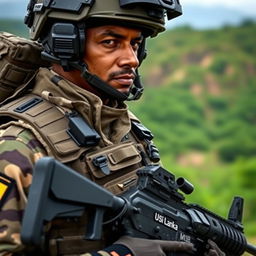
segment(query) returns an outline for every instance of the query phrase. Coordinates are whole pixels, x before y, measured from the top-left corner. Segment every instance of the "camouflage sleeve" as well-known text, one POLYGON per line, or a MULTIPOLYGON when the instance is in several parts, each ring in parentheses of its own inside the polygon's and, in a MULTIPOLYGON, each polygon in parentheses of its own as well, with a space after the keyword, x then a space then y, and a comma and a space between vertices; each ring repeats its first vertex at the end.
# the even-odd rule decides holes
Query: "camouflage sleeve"
MULTIPOLYGON (((0 130, 0 256, 10 256, 17 252, 21 252, 25 249, 21 242, 20 237, 21 223, 22 217, 27 201, 28 191, 32 181, 32 173, 35 162, 42 157, 48 155, 40 143, 29 130, 22 130, 17 136, 6 135, 3 130, 0 130)), ((117 245, 113 245, 109 247, 96 252, 82 254, 81 256, 132 256, 132 255, 129 249, 123 246, 117 245)))
POLYGON ((12 255, 11 252, 21 251, 23 248, 20 239, 21 219, 27 200, 28 189, 32 180, 32 170, 35 163, 41 157, 47 154, 39 142, 35 138, 32 133, 27 130, 23 130, 16 136, 5 136, 2 129, 0 132, 0 208, 0 255, 12 255))

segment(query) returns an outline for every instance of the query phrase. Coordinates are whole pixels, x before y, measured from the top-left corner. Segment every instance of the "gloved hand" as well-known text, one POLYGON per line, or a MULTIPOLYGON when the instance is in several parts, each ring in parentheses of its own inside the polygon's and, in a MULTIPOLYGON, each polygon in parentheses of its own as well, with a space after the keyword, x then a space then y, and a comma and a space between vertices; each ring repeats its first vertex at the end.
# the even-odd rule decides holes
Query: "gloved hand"
POLYGON ((173 241, 160 240, 156 240, 137 238, 126 236, 124 236, 114 243, 117 244, 121 244, 129 248, 133 254, 135 256, 165 256, 165 252, 186 252, 191 253, 195 252, 195 249, 192 243, 181 242, 173 241))
POLYGON ((226 254, 222 251, 220 249, 217 245, 216 243, 211 240, 206 241, 208 242, 209 248, 208 252, 203 255, 208 256, 225 256, 226 254))

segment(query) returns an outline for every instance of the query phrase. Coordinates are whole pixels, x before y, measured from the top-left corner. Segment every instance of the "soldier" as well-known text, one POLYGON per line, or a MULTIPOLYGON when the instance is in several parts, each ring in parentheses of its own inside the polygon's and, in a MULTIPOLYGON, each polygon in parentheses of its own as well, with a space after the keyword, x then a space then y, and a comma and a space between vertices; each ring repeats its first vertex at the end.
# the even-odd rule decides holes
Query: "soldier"
MULTIPOLYGON (((1 202, 0 225, 0 255, 30 255, 41 254, 22 244, 20 237, 22 214, 26 205, 27 197, 33 174, 33 167, 37 160, 44 156, 52 156, 116 194, 122 193, 136 183, 136 170, 146 164, 159 162, 159 154, 152 142, 152 135, 127 108, 124 100, 136 100, 141 96, 143 89, 139 79, 138 68, 146 56, 145 43, 146 39, 164 31, 165 18, 171 19, 181 14, 180 1, 144 0, 139 1, 129 0, 76 0, 69 1, 59 0, 51 1, 31 0, 28 6, 28 13, 25 22, 30 29, 31 39, 39 42, 43 48, 42 57, 51 63, 50 68, 40 68, 33 78, 7 100, 1 108, 0 153, 0 196, 1 202), (96 136, 89 137, 85 129, 96 136)), ((115 243, 106 248, 108 236, 98 242, 90 242, 83 240, 84 228, 86 221, 86 216, 76 219, 58 219, 52 222, 47 233, 47 252, 43 255, 148 255, 165 255, 164 252, 178 251, 193 252, 194 248, 191 244, 180 242, 151 240, 126 237, 122 237, 115 243)), ((209 255, 224 255, 211 241, 209 255)))

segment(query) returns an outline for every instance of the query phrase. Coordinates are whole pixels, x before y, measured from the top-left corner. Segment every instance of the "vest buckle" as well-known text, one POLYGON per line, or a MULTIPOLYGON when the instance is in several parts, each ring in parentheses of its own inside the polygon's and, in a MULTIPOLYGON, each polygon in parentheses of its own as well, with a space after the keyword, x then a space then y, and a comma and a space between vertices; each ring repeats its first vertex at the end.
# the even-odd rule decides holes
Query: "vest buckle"
POLYGON ((100 168, 100 169, 105 175, 109 175, 110 174, 110 170, 109 170, 107 162, 108 162, 108 160, 106 156, 102 155, 95 157, 92 161, 95 166, 100 168))

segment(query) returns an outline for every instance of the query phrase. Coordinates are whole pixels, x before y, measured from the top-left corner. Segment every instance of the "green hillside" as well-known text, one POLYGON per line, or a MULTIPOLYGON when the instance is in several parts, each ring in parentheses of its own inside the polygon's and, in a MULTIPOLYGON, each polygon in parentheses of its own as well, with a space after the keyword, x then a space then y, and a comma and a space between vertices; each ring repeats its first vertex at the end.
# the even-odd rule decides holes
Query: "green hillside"
POLYGON ((256 187, 255 183, 256 177, 256 46, 256 25, 248 21, 237 27, 227 27, 217 30, 197 31, 187 27, 167 31, 161 36, 148 42, 148 57, 142 65, 141 73, 145 86, 145 92, 143 98, 138 102, 130 103, 130 107, 152 131, 155 136, 155 143, 159 147, 164 165, 178 176, 183 175, 195 185, 195 191, 192 195, 187 196, 187 200, 200 203, 226 217, 233 195, 240 195, 245 198, 245 211, 246 231, 252 235, 256 236, 256 187))
POLYGON ((190 150, 210 151, 215 150, 224 161, 234 161, 239 155, 248 157, 256 155, 256 131, 254 127, 256 120, 256 102, 254 98, 256 90, 256 40, 254 36, 256 31, 256 25, 251 24, 235 28, 229 27, 221 30, 197 31, 186 28, 168 31, 156 40, 149 41, 148 46, 149 57, 142 66, 142 75, 146 90, 144 97, 140 102, 130 105, 135 112, 142 112, 143 119, 147 122, 152 120, 157 127, 159 122, 162 126, 154 129, 157 136, 164 139, 159 141, 164 151, 168 151, 176 156, 190 150), (166 134, 167 127, 171 128, 170 132, 166 134), (150 101, 150 105, 144 104, 150 101))
MULTIPOLYGON (((177 176, 183 176, 194 184, 195 190, 192 195, 186 196, 188 202, 196 202, 226 218, 233 195, 239 195, 245 198, 244 223, 246 233, 256 243, 256 187, 255 183, 256 177, 256 48, 256 24, 248 21, 237 27, 225 27, 221 29, 200 31, 185 27, 167 31, 155 39, 149 40, 147 46, 149 55, 141 67, 141 74, 145 87, 145 93, 140 101, 129 103, 130 108, 155 135, 155 143, 160 150, 161 158, 165 167, 177 176)), ((23 36, 27 36, 27 30, 21 21, 6 22, 0 20, 0 30, 4 30, 23 36)))

